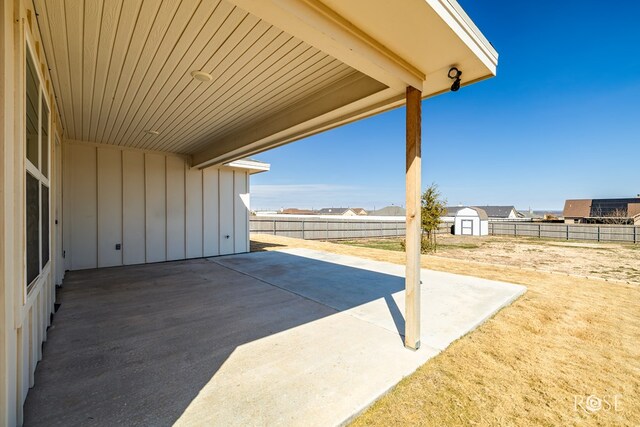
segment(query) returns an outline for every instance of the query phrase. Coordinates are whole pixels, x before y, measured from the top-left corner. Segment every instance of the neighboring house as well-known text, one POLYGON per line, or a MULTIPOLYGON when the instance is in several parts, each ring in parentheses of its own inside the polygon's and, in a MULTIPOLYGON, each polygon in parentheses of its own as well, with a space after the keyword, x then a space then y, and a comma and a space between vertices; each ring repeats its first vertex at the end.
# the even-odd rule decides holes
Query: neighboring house
POLYGON ((364 216, 368 215, 367 211, 365 209, 361 208, 351 208, 351 209, 355 214, 360 216, 364 216))
POLYGON ((387 206, 383 208, 369 212, 370 217, 371 216, 406 216, 406 210, 400 206, 396 206, 392 205, 393 206, 387 206))
POLYGON ((356 216, 358 215, 353 209, 349 208, 323 208, 316 212, 316 214, 321 215, 329 215, 350 216, 356 216))
POLYGON ((440 217, 441 221, 444 222, 451 223, 455 221, 455 217, 459 210, 466 208, 463 206, 456 206, 454 207, 446 207, 445 210, 445 214, 440 217))
POLYGON ((312 210, 308 210, 295 208, 288 208, 280 211, 279 214, 294 215, 312 215, 316 214, 316 212, 312 210))
MULTIPOLYGON (((516 210, 514 206, 474 206, 474 208, 478 208, 483 210, 490 220, 501 220, 520 219, 526 217, 516 210)), ((440 218, 445 222, 453 222, 458 211, 467 207, 461 206, 456 206, 454 207, 446 207, 446 213, 440 218)))
POLYGON ((530 208, 526 211, 522 211, 519 213, 523 216, 521 217, 533 220, 540 220, 544 218, 545 214, 535 211, 530 208))
POLYGON ((640 196, 633 198, 601 199, 569 199, 565 201, 563 215, 565 223, 628 224, 640 224, 640 196))
POLYGON ((280 212, 276 211, 270 210, 262 210, 260 211, 255 211, 252 213, 256 216, 269 216, 276 215, 280 212))
POLYGON ((514 206, 476 206, 476 207, 484 210, 490 220, 493 219, 504 219, 502 220, 511 219, 516 219, 525 217, 519 212, 518 212, 514 206))

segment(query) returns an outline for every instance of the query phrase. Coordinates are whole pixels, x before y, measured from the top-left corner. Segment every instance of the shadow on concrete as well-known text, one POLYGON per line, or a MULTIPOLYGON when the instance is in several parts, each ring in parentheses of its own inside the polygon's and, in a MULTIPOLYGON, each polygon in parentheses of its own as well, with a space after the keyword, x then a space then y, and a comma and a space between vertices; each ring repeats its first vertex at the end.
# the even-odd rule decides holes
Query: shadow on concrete
POLYGON ((25 406, 25 425, 169 425, 175 422, 238 346, 287 330, 378 299, 385 299, 400 335, 404 329, 404 319, 392 296, 404 287, 404 278, 333 263, 276 252, 220 257, 214 261, 203 259, 125 267, 69 272, 60 293, 62 305, 49 332, 43 358, 36 371, 34 388, 30 390, 25 406), (252 268, 251 274, 242 271, 248 263, 252 268))
POLYGON ((270 243, 262 242, 251 240, 250 243, 250 251, 253 252, 258 252, 267 251, 271 249, 280 248, 284 247, 284 245, 274 243, 270 243))

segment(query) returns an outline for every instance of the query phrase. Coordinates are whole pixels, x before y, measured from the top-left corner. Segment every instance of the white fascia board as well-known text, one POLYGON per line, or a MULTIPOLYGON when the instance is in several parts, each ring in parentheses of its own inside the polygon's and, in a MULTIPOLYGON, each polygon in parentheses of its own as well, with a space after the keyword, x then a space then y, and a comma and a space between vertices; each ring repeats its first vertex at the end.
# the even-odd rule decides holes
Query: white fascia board
POLYGON ((239 159, 234 161, 224 164, 224 166, 240 169, 248 170, 250 174, 265 172, 270 171, 270 164, 254 160, 248 159, 239 159))
POLYGON ((456 0, 426 0, 427 2, 449 26, 457 35, 472 51, 494 75, 496 75, 498 60, 498 53, 495 49, 469 17, 456 0))

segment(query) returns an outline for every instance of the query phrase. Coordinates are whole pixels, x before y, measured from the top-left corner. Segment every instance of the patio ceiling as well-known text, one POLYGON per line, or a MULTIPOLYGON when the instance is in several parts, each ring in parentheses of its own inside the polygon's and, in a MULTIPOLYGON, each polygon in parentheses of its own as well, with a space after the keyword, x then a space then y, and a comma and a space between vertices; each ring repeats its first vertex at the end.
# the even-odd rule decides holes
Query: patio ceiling
POLYGON ((425 97, 447 90, 451 82, 445 74, 452 64, 462 68, 464 84, 494 75, 498 56, 455 3, 447 0, 408 0, 400 3, 377 0, 356 0, 345 2, 330 0, 233 0, 210 1, 186 0, 33 0, 66 138, 192 155, 193 166, 224 163, 404 104, 405 87, 411 86, 423 91, 425 97), (197 69, 213 75, 210 82, 199 82, 190 75, 197 69))

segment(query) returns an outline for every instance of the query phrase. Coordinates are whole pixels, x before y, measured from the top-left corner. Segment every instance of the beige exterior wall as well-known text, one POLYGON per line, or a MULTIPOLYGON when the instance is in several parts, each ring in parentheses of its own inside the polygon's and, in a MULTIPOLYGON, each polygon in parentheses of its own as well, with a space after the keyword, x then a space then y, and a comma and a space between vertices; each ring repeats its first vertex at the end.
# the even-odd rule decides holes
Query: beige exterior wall
POLYGON ((3 84, 0 90, 2 102, 0 121, 1 136, 0 165, 2 172, 0 219, 0 270, 2 275, 0 290, 0 425, 20 425, 22 421, 22 405, 29 389, 33 385, 35 368, 42 355, 42 343, 46 341, 47 329, 54 306, 55 292, 52 274, 55 261, 54 250, 56 243, 54 217, 56 209, 56 194, 59 189, 59 170, 51 160, 55 158, 58 149, 53 142, 55 134, 59 132, 59 118, 51 89, 51 81, 30 1, 3 1, 0 11, 1 28, 0 43, 0 72, 3 84), (25 108, 25 55, 28 44, 32 52, 43 92, 43 101, 49 105, 50 112, 49 187, 49 202, 50 258, 27 292, 26 280, 25 183, 26 175, 25 144, 26 138, 24 112, 25 108))
POLYGON ((248 222, 249 218, 249 173, 245 170, 226 167, 212 167, 201 170, 190 168, 187 158, 172 154, 121 148, 116 146, 73 141, 65 141, 64 146, 64 263, 66 270, 74 270, 167 261, 245 252, 249 250, 248 222))

